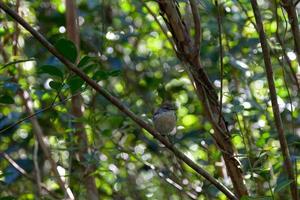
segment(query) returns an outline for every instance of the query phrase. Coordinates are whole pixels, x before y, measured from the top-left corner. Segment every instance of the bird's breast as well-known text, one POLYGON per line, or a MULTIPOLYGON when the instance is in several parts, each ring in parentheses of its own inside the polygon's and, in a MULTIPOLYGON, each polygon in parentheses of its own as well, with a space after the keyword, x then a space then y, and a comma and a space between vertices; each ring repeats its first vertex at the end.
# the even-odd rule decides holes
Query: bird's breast
POLYGON ((171 111, 167 111, 159 114, 155 116, 154 120, 154 124, 157 131, 162 134, 168 134, 175 128, 176 124, 176 117, 175 112, 171 111))

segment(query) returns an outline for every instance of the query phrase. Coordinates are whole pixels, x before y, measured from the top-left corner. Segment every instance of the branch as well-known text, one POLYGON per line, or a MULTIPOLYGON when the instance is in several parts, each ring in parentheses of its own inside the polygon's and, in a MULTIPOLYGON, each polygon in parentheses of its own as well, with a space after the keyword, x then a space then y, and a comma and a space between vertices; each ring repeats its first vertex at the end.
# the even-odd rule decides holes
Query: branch
MULTIPOLYGON (((56 162, 52 157, 51 152, 49 145, 45 140, 45 137, 42 128, 39 123, 36 117, 35 116, 30 118, 31 124, 32 122, 33 131, 39 143, 46 158, 50 163, 51 168, 54 175, 55 176, 60 187, 64 192, 68 199, 73 200, 74 196, 72 192, 68 186, 66 185, 64 181, 59 174, 56 162)), ((26 98, 25 92, 21 90, 19 94, 25 105, 26 112, 30 113, 30 115, 33 115, 33 109, 30 107, 31 101, 30 97, 26 98)))
POLYGON ((223 57, 223 53, 222 36, 222 25, 221 27, 222 22, 221 18, 220 9, 218 2, 218 0, 215 0, 215 4, 217 8, 217 19, 219 35, 219 48, 220 66, 220 80, 221 84, 220 89, 220 100, 219 104, 220 110, 219 121, 220 123, 222 115, 223 99, 223 84, 224 70, 223 57))
MULTIPOLYGON (((3 157, 18 171, 26 178, 35 183, 37 183, 37 181, 32 177, 20 166, 6 153, 4 152, 0 154, 0 155, 3 154, 3 157)), ((41 183, 39 184, 41 184, 41 188, 42 188, 50 195, 55 199, 62 199, 56 195, 56 194, 49 190, 48 190, 47 186, 41 183)))
POLYGON ((194 23, 195 32, 194 41, 194 46, 196 47, 195 51, 197 51, 194 53, 198 53, 198 52, 200 48, 201 31, 201 27, 200 18, 197 8, 197 3, 196 5, 195 0, 189 0, 190 4, 193 17, 194 23))
POLYGON ((38 188, 38 193, 39 195, 43 194, 41 192, 42 185, 41 187, 42 182, 41 179, 41 175, 40 170, 41 172, 39 165, 38 158, 39 144, 37 140, 35 140, 33 154, 33 160, 34 166, 36 173, 35 172, 36 181, 38 188))
MULTIPOLYGON (((299 88, 300 86, 299 84, 300 84, 297 78, 296 72, 295 71, 292 67, 291 62, 289 58, 286 53, 286 49, 284 45, 284 41, 282 40, 278 34, 278 26, 277 24, 277 28, 275 36, 279 43, 282 48, 283 54, 284 57, 290 70, 290 72, 289 74, 294 81, 294 83, 296 86, 298 90, 298 94, 300 90, 299 88)), ((248 11, 244 6, 242 2, 239 1, 241 0, 237 0, 238 3, 240 7, 243 11, 246 16, 246 17, 254 27, 256 30, 257 32, 258 30, 257 26, 256 24, 247 13, 248 11)), ((276 54, 276 51, 275 53, 269 45, 270 52, 273 54, 275 54, 275 56, 278 60, 280 63, 279 58, 276 54)), ((278 16, 277 11, 275 11, 276 21, 279 21, 277 20, 278 16)), ((284 31, 286 32, 283 34, 283 38, 285 37, 286 33, 287 30, 284 31)), ((286 25, 286 29, 287 29, 287 23, 286 19, 285 18, 286 25)), ((284 14, 284 13, 283 12, 283 16, 285 19, 284 14)))
POLYGON ((194 162, 171 144, 162 136, 151 126, 144 121, 125 106, 121 103, 119 99, 113 96, 99 85, 95 81, 91 79, 83 72, 77 67, 56 50, 54 46, 50 43, 37 31, 32 27, 22 18, 16 13, 1 1, 0 2, 0 8, 2 9, 15 20, 20 24, 27 30, 45 47, 64 64, 70 70, 80 77, 89 85, 114 105, 122 112, 132 119, 136 123, 141 127, 148 131, 151 135, 165 145, 168 149, 174 153, 176 157, 184 162, 198 173, 204 177, 221 191, 230 199, 238 200, 237 198, 230 190, 201 167, 194 162))
POLYGON ((172 47, 172 49, 175 51, 173 52, 177 52, 175 47, 174 40, 173 42, 172 38, 169 37, 167 32, 159 21, 155 14, 146 3, 147 2, 142 1, 141 2, 143 5, 151 15, 154 19, 155 21, 159 26, 165 36, 169 42, 172 47))
MULTIPOLYGON (((278 5, 276 0, 274 0, 275 7, 275 11, 276 27, 275 35, 278 42, 280 44, 283 56, 286 61, 287 64, 290 70, 291 75, 292 74, 291 78, 294 82, 297 88, 299 94, 300 90, 300 84, 297 77, 296 73, 292 66, 291 61, 287 55, 287 53, 286 48, 284 43, 284 39, 281 39, 281 35, 279 31, 279 20, 278 9, 278 5)), ((282 67, 284 73, 284 65, 278 57, 278 60, 282 67)), ((287 25, 287 21, 285 17, 284 16, 284 20, 286 24, 286 27, 285 32, 286 34, 287 25)), ((285 37, 285 34, 284 35, 285 37)))
MULTIPOLYGON (((295 52, 297 57, 298 64, 300 65, 300 33, 299 24, 296 7, 294 5, 292 0, 281 0, 281 6, 286 10, 291 28, 292 36, 293 34, 295 52)), ((296 4, 298 3, 300 2, 296 2, 296 4)))
POLYGON ((279 108, 275 84, 273 78, 273 72, 269 48, 266 36, 264 30, 261 16, 260 14, 258 5, 256 0, 251 0, 251 3, 253 10, 257 26, 257 30, 258 32, 264 59, 266 73, 269 89, 275 123, 278 134, 282 155, 284 160, 284 164, 288 177, 291 181, 290 188, 293 200, 298 200, 297 184, 295 178, 293 170, 292 164, 286 139, 279 108))
POLYGON ((221 149, 225 162, 228 173, 231 179, 235 194, 239 198, 248 195, 248 192, 244 180, 243 173, 241 169, 241 165, 235 157, 235 153, 234 146, 231 142, 226 122, 222 116, 221 121, 217 120, 220 112, 217 93, 214 86, 208 76, 201 63, 200 57, 199 53, 194 53, 196 48, 189 34, 188 28, 186 26, 184 21, 181 16, 178 5, 175 0, 166 1, 162 0, 157 2, 160 8, 161 14, 171 33, 176 44, 178 57, 184 64, 188 64, 187 70, 194 87, 199 100, 203 103, 205 113, 211 123, 212 123, 214 131, 214 141, 218 148, 221 149))
POLYGON ((134 151, 130 149, 126 149, 121 145, 118 143, 113 141, 114 143, 121 151, 126 153, 132 156, 138 161, 147 166, 157 174, 159 178, 160 178, 180 192, 182 192, 190 198, 193 199, 197 199, 198 193, 191 188, 189 188, 189 191, 185 190, 184 186, 181 184, 181 180, 174 180, 174 178, 168 175, 165 175, 164 171, 160 170, 160 169, 149 162, 145 161, 137 156, 137 155, 133 153, 134 151), (170 181, 167 180, 169 179, 170 181))
MULTIPOLYGON (((41 178, 40 174, 40 170, 37 157, 38 157, 38 150, 39 144, 37 140, 35 140, 34 146, 33 161, 35 169, 35 173, 37 188, 38 198, 40 198, 40 196, 42 193, 41 178)), ((18 46, 18 42, 20 33, 20 28, 17 22, 14 22, 14 27, 15 31, 13 35, 13 49, 12 53, 14 60, 16 59, 19 52, 18 46)), ((17 0, 16 3, 16 10, 15 8, 16 13, 19 13, 20 1, 21 0, 17 0)), ((13 78, 17 84, 17 82, 16 77, 12 74, 13 78)), ((15 64, 21 61, 20 60, 18 61, 16 61, 12 62, 15 64)), ((1 68, 2 70, 5 66, 9 66, 7 65, 5 65, 1 68)), ((19 74, 21 71, 19 68, 18 70, 19 74)), ((23 62, 26 62, 29 60, 27 60, 23 62)), ((22 59, 21 63, 22 62, 24 61, 22 59)), ((11 64, 13 64, 12 63, 8 63, 11 64)), ((22 94, 24 94, 23 91, 22 94)), ((26 104, 26 102, 23 103, 26 104)), ((28 59, 31 60, 33 59, 28 59)), ((7 154, 6 156, 8 156, 7 154)))
MULTIPOLYGON (((65 102, 72 98, 74 96, 79 94, 81 93, 77 93, 57 103, 51 103, 51 105, 44 108, 23 118, 19 120, 13 124, 5 128, 0 131, 0 135, 6 131, 15 127, 25 121, 32 118, 33 117, 34 117, 43 112, 51 109, 55 107, 60 104, 65 102)), ((55 98, 56 100, 56 97, 55 98)))
MULTIPOLYGON (((66 27, 67 37, 73 42, 77 48, 78 52, 80 52, 80 43, 79 28, 77 12, 76 1, 72 0, 65 0, 66 12, 66 27)), ((80 146, 78 152, 79 158, 79 162, 85 162, 87 153, 89 152, 89 146, 88 139, 85 127, 83 122, 77 121, 74 125, 75 130, 74 134, 77 136, 75 141, 76 145, 80 146)), ((95 181, 95 177, 90 175, 84 176, 82 180, 86 189, 86 198, 90 200, 96 200, 100 199, 99 195, 95 181)), ((83 103, 83 99, 80 93, 72 97, 71 102, 71 112, 75 119, 79 119, 83 117, 84 113, 83 109, 84 107, 83 103)), ((84 173, 90 174, 94 171, 94 167, 90 167, 86 168, 86 167, 80 164, 79 173, 85 174, 84 173)), ((71 151, 70 159, 75 161, 74 156, 71 151)), ((72 171, 72 164, 68 167, 70 167, 70 171, 72 171)), ((78 55, 75 62, 78 63, 78 55)), ((70 183, 72 180, 72 176, 70 176, 70 183)))
MULTIPOLYGON (((50 148, 46 142, 44 140, 45 136, 44 136, 42 128, 39 123, 36 117, 31 117, 30 120, 32 124, 33 130, 34 133, 38 142, 41 147, 43 152, 50 163, 52 171, 54 174, 60 187, 64 192, 70 199, 74 199, 73 195, 70 189, 66 187, 66 185, 63 180, 61 178, 57 168, 57 165, 53 158, 51 157, 51 153, 50 148)), ((18 40, 20 32, 20 29, 18 24, 15 20, 14 25, 15 31, 13 35, 13 47, 12 54, 15 58, 18 54, 19 49, 18 48, 18 40)), ((33 110, 30 104, 32 104, 30 97, 30 96, 26 97, 25 92, 21 88, 18 92, 18 94, 23 101, 25 108, 26 112, 33 114, 33 110)), ((36 171, 37 177, 38 192, 40 195, 40 188, 41 190, 40 184, 39 173, 40 172, 36 171)), ((18 14, 18 12, 20 4, 20 0, 16 0, 16 14, 18 14)), ((17 78, 12 75, 15 82, 17 82, 17 78)), ((19 68, 17 70, 21 75, 21 72, 19 68)))

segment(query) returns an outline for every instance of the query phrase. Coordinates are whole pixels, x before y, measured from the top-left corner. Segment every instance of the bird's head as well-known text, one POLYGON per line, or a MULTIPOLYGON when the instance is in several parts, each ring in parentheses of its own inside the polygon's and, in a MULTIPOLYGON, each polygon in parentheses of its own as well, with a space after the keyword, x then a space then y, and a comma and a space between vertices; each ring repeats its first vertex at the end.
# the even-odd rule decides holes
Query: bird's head
POLYGON ((166 101, 161 104, 160 108, 168 110, 175 110, 173 111, 177 110, 177 108, 175 104, 169 101, 166 101))

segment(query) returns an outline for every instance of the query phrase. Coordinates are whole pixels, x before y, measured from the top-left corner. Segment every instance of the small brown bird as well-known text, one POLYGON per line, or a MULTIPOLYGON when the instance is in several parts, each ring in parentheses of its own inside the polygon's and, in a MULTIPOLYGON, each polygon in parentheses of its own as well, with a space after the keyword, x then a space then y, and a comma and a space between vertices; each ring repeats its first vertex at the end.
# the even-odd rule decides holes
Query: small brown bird
MULTIPOLYGON (((155 112, 153 116, 153 120, 155 128, 163 137, 165 137, 168 142, 172 144, 171 139, 170 141, 169 135, 174 131, 176 131, 176 120, 177 122, 176 112, 177 108, 173 103, 169 102, 164 102, 155 112)), ((181 174, 182 175, 184 173, 179 160, 172 154, 166 151, 161 151, 166 154, 167 157, 170 164, 170 166, 169 167, 173 174, 175 171, 177 175, 181 174)))
POLYGON ((177 108, 176 107, 173 103, 169 102, 164 102, 155 112, 153 116, 153 120, 155 128, 162 136, 168 136, 176 127, 176 120, 177 122, 176 112, 177 108))

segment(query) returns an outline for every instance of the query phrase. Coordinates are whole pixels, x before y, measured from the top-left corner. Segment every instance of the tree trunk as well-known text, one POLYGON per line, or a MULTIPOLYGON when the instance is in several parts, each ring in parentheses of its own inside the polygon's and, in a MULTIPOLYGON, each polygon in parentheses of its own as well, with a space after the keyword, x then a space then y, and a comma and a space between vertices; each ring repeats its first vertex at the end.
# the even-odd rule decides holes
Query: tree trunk
MULTIPOLYGON (((66 0, 66 10, 67 32, 68 38, 73 41, 77 48, 79 53, 79 29, 76 11, 76 4, 75 6, 76 1, 72 0, 66 0)), ((88 167, 88 169, 84 169, 84 165, 79 163, 80 167, 80 176, 84 176, 83 180, 87 193, 87 199, 92 200, 99 200, 99 196, 94 177, 90 175, 94 171, 93 167, 88 167)), ((85 155, 89 153, 89 148, 86 134, 84 124, 80 122, 75 122, 74 127, 75 125, 75 136, 77 139, 77 144, 79 148, 79 162, 85 162, 85 155)), ((83 100, 81 94, 76 94, 78 95, 73 96, 71 100, 72 104, 72 114, 75 120, 83 116, 83 110, 82 112, 83 104, 83 100)))

